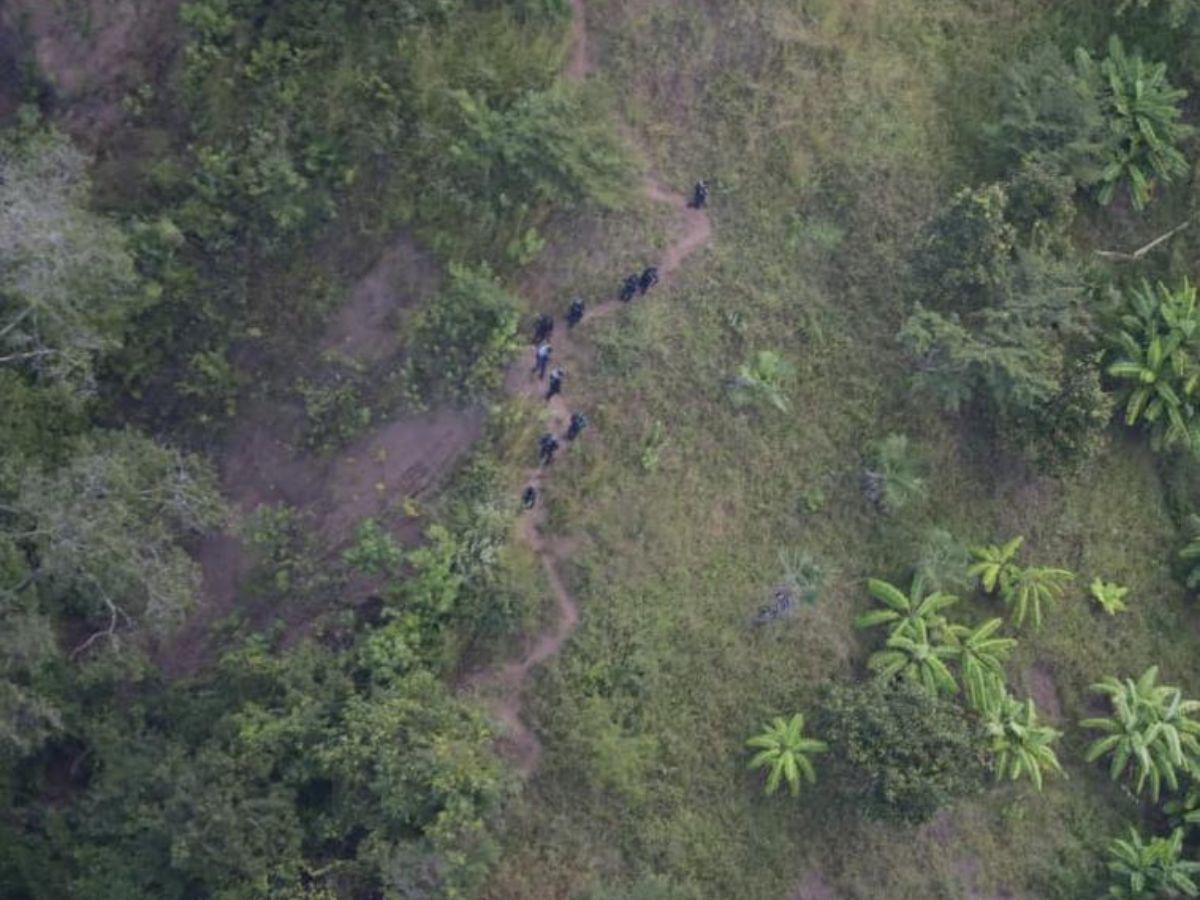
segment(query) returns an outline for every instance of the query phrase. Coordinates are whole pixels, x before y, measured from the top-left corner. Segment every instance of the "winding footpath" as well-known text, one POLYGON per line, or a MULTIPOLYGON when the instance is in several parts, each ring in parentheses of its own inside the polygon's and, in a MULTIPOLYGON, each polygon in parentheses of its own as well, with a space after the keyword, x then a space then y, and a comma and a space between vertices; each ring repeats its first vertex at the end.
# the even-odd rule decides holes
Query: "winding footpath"
MULTIPOLYGON (((568 589, 558 569, 566 556, 544 531, 546 511, 540 500, 534 511, 523 515, 518 536, 539 558, 556 604, 556 624, 540 634, 520 659, 470 677, 466 684, 478 693, 505 730, 499 744, 526 779, 537 769, 542 753, 542 744, 522 718, 524 691, 534 669, 558 654, 579 624, 580 612, 577 600, 568 589)), ((650 175, 643 180, 642 193, 650 201, 671 206, 680 213, 675 235, 658 264, 661 287, 689 256, 712 241, 712 223, 704 211, 687 207, 687 199, 650 175)), ((572 0, 572 49, 563 75, 570 81, 581 81, 592 71, 584 0, 572 0)), ((509 372, 508 389, 540 404, 545 383, 534 379, 525 367, 524 357, 509 372)), ((570 374, 567 388, 579 380, 578 370, 570 368, 570 361, 579 358, 572 336, 565 328, 556 331, 554 365, 565 365, 570 374)), ((549 400, 547 430, 561 436, 569 419, 569 407, 561 394, 549 400)), ((590 308, 585 321, 612 314, 625 305, 614 298, 590 308)), ((539 467, 528 472, 526 483, 537 488, 540 499, 549 470, 539 467)))

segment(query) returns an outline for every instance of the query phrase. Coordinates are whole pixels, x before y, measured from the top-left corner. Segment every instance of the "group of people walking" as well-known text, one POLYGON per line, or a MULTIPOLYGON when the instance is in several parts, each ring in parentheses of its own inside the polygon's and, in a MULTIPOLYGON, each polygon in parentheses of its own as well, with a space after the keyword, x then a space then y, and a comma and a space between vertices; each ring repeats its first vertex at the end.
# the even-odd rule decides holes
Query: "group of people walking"
MULTIPOLYGON (((549 379, 544 399, 548 401, 563 391, 565 374, 560 367, 550 368, 553 349, 550 340, 555 327, 554 316, 542 312, 535 321, 533 329, 534 363, 532 371, 540 381, 549 379)), ((633 273, 625 278, 617 295, 622 302, 630 302, 637 296, 646 294, 660 280, 657 266, 648 266, 639 273, 633 273)), ((540 466, 551 465, 561 445, 559 439, 551 432, 546 432, 538 439, 538 455, 540 466)), ((576 440, 589 423, 584 412, 571 412, 568 427, 562 438, 569 442, 576 440)), ((565 317, 568 329, 572 329, 584 319, 585 301, 577 296, 571 300, 565 317)), ((692 199, 688 203, 689 208, 702 209, 707 203, 709 187, 703 179, 694 186, 692 199)), ((531 509, 537 502, 537 489, 532 485, 528 485, 522 495, 522 504, 525 509, 531 509)))

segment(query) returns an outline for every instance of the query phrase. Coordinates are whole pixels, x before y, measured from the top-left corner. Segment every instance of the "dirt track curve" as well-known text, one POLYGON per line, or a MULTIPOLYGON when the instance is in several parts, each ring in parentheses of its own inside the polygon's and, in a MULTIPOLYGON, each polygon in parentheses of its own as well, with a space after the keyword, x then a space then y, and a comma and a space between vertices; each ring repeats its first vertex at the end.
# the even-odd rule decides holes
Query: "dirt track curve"
MULTIPOLYGON (((524 690, 534 668, 558 654, 579 624, 579 605, 563 581, 558 567, 564 558, 553 539, 544 534, 545 510, 541 503, 523 518, 519 534, 540 560, 557 607, 557 623, 540 635, 520 659, 471 677, 467 683, 487 700, 494 716, 507 728, 500 744, 525 778, 535 772, 542 754, 541 742, 521 717, 524 690)), ((679 213, 677 232, 658 263, 660 286, 694 253, 712 240, 712 223, 704 211, 687 207, 687 199, 650 175, 644 178, 642 189, 646 199, 674 207, 679 213)), ((592 70, 584 0, 572 0, 572 48, 564 72, 567 80, 582 81, 592 70)), ((521 359, 510 372, 507 383, 510 391, 527 397, 531 402, 541 403, 545 382, 536 380, 526 368, 527 360, 521 359)), ((579 372, 569 364, 578 357, 571 335, 560 327, 554 340, 554 365, 563 366, 568 374, 566 391, 579 379, 579 372)), ((561 435, 569 419, 569 407, 561 394, 549 401, 548 430, 561 435)), ((590 308, 585 321, 612 314, 625 304, 612 299, 590 308)), ((550 470, 539 468, 530 471, 526 481, 538 489, 539 499, 550 470)))

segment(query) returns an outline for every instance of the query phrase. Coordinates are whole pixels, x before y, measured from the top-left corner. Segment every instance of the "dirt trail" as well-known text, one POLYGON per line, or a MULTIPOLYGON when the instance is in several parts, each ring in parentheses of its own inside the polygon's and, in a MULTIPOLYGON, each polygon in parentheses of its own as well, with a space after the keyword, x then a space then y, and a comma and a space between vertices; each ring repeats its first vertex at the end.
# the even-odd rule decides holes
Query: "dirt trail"
MULTIPOLYGON (((559 653, 580 622, 579 604, 566 586, 558 568, 565 558, 552 539, 543 534, 546 512, 540 502, 533 512, 524 515, 518 536, 540 559, 556 606, 556 623, 540 634, 520 659, 495 669, 482 671, 467 680, 467 686, 478 692, 507 731, 499 743, 525 778, 533 774, 539 763, 543 749, 539 739, 521 717, 524 691, 533 669, 559 653)), ((695 252, 712 241, 712 222, 703 210, 688 208, 687 199, 650 175, 644 178, 641 192, 650 201, 671 206, 679 212, 679 224, 658 265, 661 286, 695 252)), ((562 394, 544 402, 542 398, 545 385, 528 370, 528 359, 522 359, 510 370, 507 380, 508 391, 525 396, 531 402, 546 403, 549 413, 546 429, 560 436, 569 421, 569 407, 562 394)), ((594 70, 588 49, 585 0, 572 0, 572 48, 565 71, 566 79, 578 82, 594 70)), ((582 373, 571 362, 581 359, 573 333, 561 327, 555 331, 553 365, 564 368, 567 375, 564 389, 569 392, 582 373)), ((617 312, 624 304, 614 298, 590 307, 585 322, 617 312)), ((530 471, 525 482, 538 490, 539 499, 550 470, 538 467, 530 471)))

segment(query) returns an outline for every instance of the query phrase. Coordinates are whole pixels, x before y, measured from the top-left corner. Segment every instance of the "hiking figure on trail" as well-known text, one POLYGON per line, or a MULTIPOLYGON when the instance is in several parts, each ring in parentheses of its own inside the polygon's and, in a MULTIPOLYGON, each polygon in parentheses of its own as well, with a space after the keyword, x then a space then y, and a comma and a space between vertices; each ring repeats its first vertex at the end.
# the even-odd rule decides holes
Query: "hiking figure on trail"
POLYGON ((619 295, 619 299, 624 302, 630 302, 637 294, 639 287, 639 276, 636 274, 631 274, 625 279, 619 295))
POLYGON ((543 466, 551 464, 553 461, 555 452, 559 449, 559 441, 551 434, 546 432, 539 440, 539 458, 540 462, 543 466))
POLYGON ((566 319, 568 327, 572 328, 581 322, 584 316, 585 304, 582 298, 576 297, 571 302, 567 314, 566 319))
POLYGON ((659 281, 659 275, 657 267, 653 266, 648 266, 642 273, 639 279, 638 286, 640 293, 644 295, 652 287, 659 281))
POLYGON ((556 368, 550 372, 548 389, 544 399, 548 400, 561 393, 563 384, 564 374, 561 368, 556 368))
POLYGON ((586 415, 580 412, 576 412, 571 415, 568 429, 565 436, 568 441, 572 441, 576 439, 587 426, 588 422, 586 415))
POLYGON ((694 187, 692 200, 688 203, 688 207, 699 210, 704 208, 707 202, 709 191, 709 187, 706 181, 701 180, 696 183, 694 187))
POLYGON ((547 343, 542 343, 537 348, 535 355, 535 364, 532 371, 537 373, 539 380, 545 377, 547 367, 552 351, 551 346, 547 343))
POLYGON ((554 327, 554 321, 553 317, 547 314, 543 313, 535 320, 533 342, 536 346, 543 343, 549 338, 553 331, 554 327))
POLYGON ((535 487, 531 485, 526 487, 522 495, 522 506, 524 510, 530 510, 535 506, 537 498, 537 491, 535 487))

